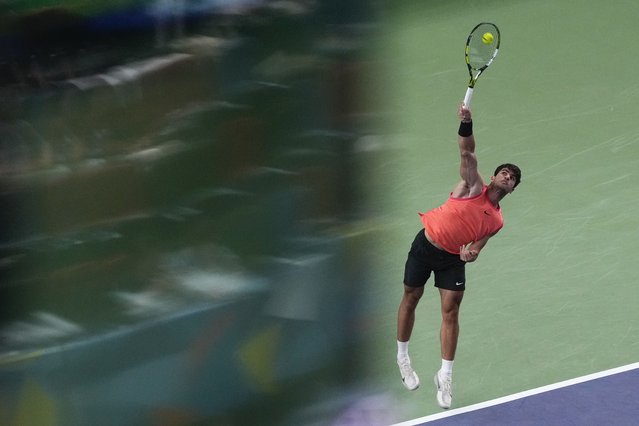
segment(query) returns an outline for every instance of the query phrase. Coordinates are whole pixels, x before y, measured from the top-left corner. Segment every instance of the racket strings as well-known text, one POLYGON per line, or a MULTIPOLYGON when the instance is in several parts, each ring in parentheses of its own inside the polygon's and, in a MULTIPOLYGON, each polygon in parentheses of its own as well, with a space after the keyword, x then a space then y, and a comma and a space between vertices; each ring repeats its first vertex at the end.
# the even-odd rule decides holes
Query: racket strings
POLYGON ((466 53, 466 58, 469 66, 475 70, 479 70, 490 64, 495 56, 499 46, 499 31, 493 24, 481 24, 475 28, 469 37, 466 53), (483 38, 488 32, 493 38, 490 43, 486 43, 483 38))

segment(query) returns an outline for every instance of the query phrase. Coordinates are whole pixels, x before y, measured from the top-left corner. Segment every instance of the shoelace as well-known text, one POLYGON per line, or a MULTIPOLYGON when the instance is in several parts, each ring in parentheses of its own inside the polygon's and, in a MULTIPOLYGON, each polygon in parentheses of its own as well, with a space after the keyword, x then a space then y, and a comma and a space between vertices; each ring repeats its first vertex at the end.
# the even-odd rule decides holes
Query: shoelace
POLYGON ((442 379, 438 374, 438 380, 440 387, 441 391, 446 394, 448 394, 452 396, 452 379, 446 379, 442 380, 442 379))
POLYGON ((413 370, 409 359, 403 359, 399 361, 399 364, 402 375, 403 378, 407 377, 411 374, 412 374, 413 370))

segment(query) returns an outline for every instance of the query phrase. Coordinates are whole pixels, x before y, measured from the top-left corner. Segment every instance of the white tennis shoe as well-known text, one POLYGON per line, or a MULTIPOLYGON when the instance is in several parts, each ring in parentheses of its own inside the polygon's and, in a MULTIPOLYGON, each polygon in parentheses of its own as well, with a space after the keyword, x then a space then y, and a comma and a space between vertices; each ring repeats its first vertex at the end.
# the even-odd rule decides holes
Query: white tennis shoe
POLYGON ((411 365, 410 357, 406 356, 397 359, 397 364, 398 364, 403 383, 406 388, 411 391, 417 389, 420 385, 419 377, 413 369, 411 365))
POLYGON ((441 375, 439 371, 434 375, 434 382, 437 389, 437 399, 438 405, 442 408, 447 409, 451 406, 452 402, 452 376, 448 375, 441 375))

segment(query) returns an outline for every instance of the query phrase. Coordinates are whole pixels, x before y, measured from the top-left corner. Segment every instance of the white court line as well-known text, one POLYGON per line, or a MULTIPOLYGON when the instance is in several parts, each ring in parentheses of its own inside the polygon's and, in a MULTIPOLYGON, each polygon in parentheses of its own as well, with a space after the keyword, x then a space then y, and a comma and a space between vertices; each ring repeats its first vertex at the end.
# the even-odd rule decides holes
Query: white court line
POLYGON ((623 366, 584 376, 533 389, 487 401, 468 406, 455 409, 448 411, 419 418, 395 424, 391 426, 412 426, 477 410, 509 402, 527 397, 592 380, 639 368, 639 362, 623 366))

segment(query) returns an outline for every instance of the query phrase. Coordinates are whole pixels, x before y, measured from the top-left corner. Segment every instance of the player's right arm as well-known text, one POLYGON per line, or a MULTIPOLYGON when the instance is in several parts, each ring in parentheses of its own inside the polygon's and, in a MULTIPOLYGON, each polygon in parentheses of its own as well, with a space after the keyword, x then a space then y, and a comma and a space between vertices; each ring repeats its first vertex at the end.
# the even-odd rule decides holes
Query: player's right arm
POLYGON ((461 129, 465 127, 463 123, 470 123, 472 126, 472 118, 470 110, 462 104, 459 108, 458 113, 461 122, 460 131, 458 137, 458 142, 460 153, 460 172, 461 180, 453 190, 452 196, 458 198, 464 198, 476 196, 481 193, 484 183, 478 170, 478 163, 475 151, 475 141, 471 126, 470 133, 461 129))

